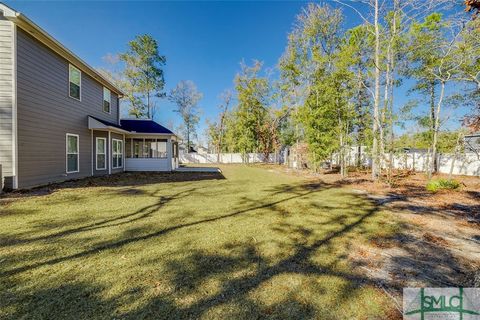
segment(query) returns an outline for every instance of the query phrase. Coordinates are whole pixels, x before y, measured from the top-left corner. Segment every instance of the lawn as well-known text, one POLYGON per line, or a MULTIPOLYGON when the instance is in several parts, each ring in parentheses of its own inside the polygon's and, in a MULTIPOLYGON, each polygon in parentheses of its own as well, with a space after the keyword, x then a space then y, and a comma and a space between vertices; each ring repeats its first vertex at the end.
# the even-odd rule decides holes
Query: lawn
POLYGON ((376 281, 364 276, 348 259, 352 246, 376 239, 387 238, 399 230, 400 222, 363 195, 336 186, 257 167, 237 166, 222 166, 222 174, 177 173, 173 174, 123 174, 108 178, 87 179, 80 182, 61 184, 53 188, 35 190, 2 205, 0 216, 0 319, 177 319, 189 318, 216 319, 257 318, 288 319, 316 318, 320 319, 383 318, 398 316, 393 301, 376 281))

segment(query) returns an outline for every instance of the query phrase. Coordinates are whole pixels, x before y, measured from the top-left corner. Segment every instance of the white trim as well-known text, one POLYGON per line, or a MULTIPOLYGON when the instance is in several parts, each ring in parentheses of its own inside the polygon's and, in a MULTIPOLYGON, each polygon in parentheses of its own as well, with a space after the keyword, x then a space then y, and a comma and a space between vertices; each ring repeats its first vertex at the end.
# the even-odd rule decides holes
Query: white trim
POLYGON ((82 100, 82 71, 71 63, 69 63, 68 69, 69 67, 68 78, 68 93, 69 97, 76 100, 81 102, 82 100), (71 80, 70 82, 71 71, 71 67, 72 67, 77 70, 80 74, 79 94, 79 98, 73 97, 70 94, 70 86, 71 80))
POLYGON ((124 163, 124 156, 123 149, 124 147, 123 142, 122 140, 113 138, 112 140, 112 144, 113 146, 113 142, 122 143, 122 150, 120 154, 122 158, 122 166, 114 166, 113 158, 114 154, 113 153, 115 151, 112 151, 112 155, 111 161, 112 165, 112 169, 119 169, 123 167, 124 163))
POLYGON ((173 169, 172 159, 173 155, 172 144, 172 139, 168 137, 166 145, 166 151, 167 153, 168 165, 171 172, 173 169))
POLYGON ((130 150, 131 149, 130 157, 133 158, 134 147, 133 146, 133 138, 129 137, 131 138, 127 138, 130 139, 130 148, 131 146, 130 150))
POLYGON ((170 134, 162 134, 144 133, 133 133, 131 132, 127 134, 127 137, 130 138, 138 139, 143 138, 159 139, 161 138, 166 139, 170 138, 173 139, 177 136, 170 134))
POLYGON ((94 174, 94 169, 93 165, 94 157, 94 147, 93 130, 90 130, 91 134, 91 176, 95 175, 94 174))
POLYGON ((13 22, 12 25, 13 38, 12 45, 12 59, 13 63, 12 74, 12 173, 13 177, 12 188, 17 190, 18 186, 18 139, 17 100, 17 30, 16 26, 13 22))
POLYGON ((79 135, 77 134, 66 133, 66 141, 65 139, 66 153, 66 173, 68 174, 72 173, 76 173, 80 172, 80 168, 79 149, 79 135), (73 136, 77 138, 77 170, 75 171, 68 171, 68 138, 69 136, 73 136))
POLYGON ((94 147, 95 153, 95 168, 97 171, 106 170, 107 160, 107 142, 105 137, 96 137, 95 142, 95 149, 94 147), (99 168, 98 165, 98 155, 104 155, 105 157, 104 162, 104 166, 103 168, 99 168), (98 153, 98 142, 99 140, 103 140, 104 142, 104 153, 98 153))
POLYGON ((108 174, 111 174, 112 161, 111 158, 112 160, 111 154, 112 156, 111 139, 111 133, 112 132, 108 131, 108 174))
POLYGON ((125 145, 126 145, 125 140, 125 134, 123 134, 123 154, 122 159, 123 171, 125 171, 125 164, 126 154, 125 150, 126 152, 125 145))
POLYGON ((103 88, 102 95, 103 95, 102 100, 102 110, 104 113, 111 114, 112 105, 111 100, 111 90, 104 86, 103 88), (107 113, 104 109, 104 103, 105 101, 109 102, 109 110, 107 113), (109 94, 109 101, 105 100, 105 90, 108 90, 109 94))

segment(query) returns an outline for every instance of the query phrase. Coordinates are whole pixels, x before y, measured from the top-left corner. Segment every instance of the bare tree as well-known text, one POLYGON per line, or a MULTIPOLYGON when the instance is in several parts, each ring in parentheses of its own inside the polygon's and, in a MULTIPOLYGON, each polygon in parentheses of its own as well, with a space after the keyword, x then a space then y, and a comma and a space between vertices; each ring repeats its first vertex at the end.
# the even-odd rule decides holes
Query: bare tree
POLYGON ((216 149, 217 147, 217 163, 220 163, 220 155, 223 143, 223 139, 225 132, 225 123, 226 117, 232 98, 232 91, 230 90, 226 90, 220 95, 220 100, 221 98, 222 102, 219 106, 220 112, 219 116, 218 131, 218 139, 216 149))
POLYGON ((187 152, 189 152, 191 147, 191 137, 195 136, 195 132, 199 119, 198 102, 202 99, 203 95, 192 81, 188 80, 186 81, 180 81, 174 89, 172 89, 168 97, 170 101, 176 104, 177 108, 174 112, 178 112, 183 119, 185 131, 185 136, 187 140, 187 152))

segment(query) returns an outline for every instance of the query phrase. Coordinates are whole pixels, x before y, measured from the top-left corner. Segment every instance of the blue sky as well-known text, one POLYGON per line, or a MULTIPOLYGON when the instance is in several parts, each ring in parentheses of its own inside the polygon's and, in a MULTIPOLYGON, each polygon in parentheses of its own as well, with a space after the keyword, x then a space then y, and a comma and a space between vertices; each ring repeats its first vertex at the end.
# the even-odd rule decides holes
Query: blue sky
MULTIPOLYGON (((125 51, 128 41, 140 34, 147 33, 152 35, 159 43, 160 52, 168 58, 165 70, 167 92, 181 80, 193 80, 205 97, 200 103, 202 120, 198 133, 202 133, 205 126, 205 119, 216 117, 219 94, 225 89, 233 87, 233 79, 242 59, 249 63, 254 59, 262 60, 267 68, 274 68, 286 45, 287 35, 291 29, 296 16, 307 2, 298 1, 260 2, 253 1, 233 2, 162 2, 158 1, 140 2, 112 2, 106 1, 100 2, 6 1, 6 4, 23 13, 94 67, 102 67, 106 65, 105 56, 125 51)), ((165 99, 160 101, 156 120, 164 124, 173 121, 178 125, 181 121, 173 111, 173 106, 165 99)), ((352 26, 361 22, 352 11, 345 9, 347 26, 352 26)), ((398 104, 405 102, 404 87, 396 100, 398 104)))

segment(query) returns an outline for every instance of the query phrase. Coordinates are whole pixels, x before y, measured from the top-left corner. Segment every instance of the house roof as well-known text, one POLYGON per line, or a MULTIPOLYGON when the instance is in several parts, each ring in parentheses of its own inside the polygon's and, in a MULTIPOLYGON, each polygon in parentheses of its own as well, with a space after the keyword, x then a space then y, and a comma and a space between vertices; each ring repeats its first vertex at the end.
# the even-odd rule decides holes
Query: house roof
POLYGON ((103 120, 93 116, 89 115, 89 118, 91 118, 99 122, 107 127, 118 128, 116 129, 126 130, 119 125, 115 123, 103 120))
POLYGON ((475 132, 477 133, 473 133, 466 135, 465 134, 465 138, 480 137, 480 132, 475 132))
POLYGON ((173 132, 152 120, 136 119, 135 120, 131 119, 125 119, 120 121, 121 123, 121 129, 129 131, 135 133, 143 133, 164 134, 174 134, 173 132))
POLYGON ((411 152, 422 153, 426 153, 429 151, 426 149, 418 148, 406 147, 401 148, 406 152, 411 152))
POLYGON ((146 119, 128 119, 120 120, 120 125, 115 123, 103 120, 93 116, 89 115, 89 129, 117 129, 122 132, 126 133, 149 134, 158 134, 175 135, 173 132, 152 120, 146 119))
POLYGON ((89 65, 79 57, 63 45, 48 33, 23 14, 12 9, 0 2, 0 10, 3 14, 4 17, 13 22, 19 27, 24 30, 32 36, 71 63, 107 88, 121 96, 125 96, 122 90, 117 87, 106 77, 89 65))

